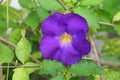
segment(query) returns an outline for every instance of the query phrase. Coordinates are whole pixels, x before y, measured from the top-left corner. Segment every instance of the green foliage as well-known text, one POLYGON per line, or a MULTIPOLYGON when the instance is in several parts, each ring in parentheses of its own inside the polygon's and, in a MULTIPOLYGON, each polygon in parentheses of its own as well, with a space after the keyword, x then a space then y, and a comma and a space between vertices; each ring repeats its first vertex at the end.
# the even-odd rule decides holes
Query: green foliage
POLYGON ((120 21, 120 11, 118 12, 117 12, 113 19, 113 22, 118 21, 120 21))
POLYGON ((73 65, 69 68, 69 72, 73 75, 71 76, 89 76, 93 74, 102 74, 104 72, 102 68, 96 64, 91 61, 85 60, 83 60, 78 63, 73 65))
POLYGON ((102 9, 106 10, 107 11, 112 15, 113 15, 118 11, 120 10, 120 5, 119 4, 120 0, 108 0, 110 1, 106 0, 103 0, 103 5, 102 9))
POLYGON ((120 37, 120 22, 117 23, 115 23, 115 27, 114 28, 120 37))
POLYGON ((88 78, 88 80, 95 80, 95 77, 92 75, 91 74, 88 78))
POLYGON ((17 43, 19 40, 21 36, 21 30, 18 28, 15 29, 10 33, 9 37, 9 41, 15 44, 17 44, 17 43))
POLYGON ((0 42, 0 63, 8 63, 12 62, 12 61, 14 57, 14 52, 11 50, 13 49, 11 49, 7 46, 4 44, 0 42))
POLYGON ((24 66, 28 66, 25 68, 18 68, 14 69, 14 73, 12 79, 13 80, 29 80, 29 74, 30 74, 39 68, 40 67, 34 67, 36 66, 38 65, 30 62, 23 65, 24 66), (29 66, 33 66, 33 67, 29 67, 29 66))
POLYGON ((61 8, 63 7, 56 1, 58 0, 50 0, 52 1, 46 0, 38 0, 41 6, 47 10, 51 11, 55 11, 61 8))
POLYGON ((31 36, 30 34, 30 39, 33 41, 39 41, 41 37, 41 35, 39 34, 32 34, 31 36))
POLYGON ((46 10, 43 8, 37 8, 37 13, 41 21, 42 20, 43 21, 45 19, 49 16, 50 16, 50 13, 46 10))
POLYGON ((34 58, 39 59, 43 56, 41 54, 40 51, 35 51, 32 55, 34 58))
POLYGON ((36 1, 28 0, 19 0, 20 5, 24 8, 33 9, 31 8, 36 8, 37 6, 35 2, 36 1))
POLYGON ((120 38, 115 38, 111 39, 107 39, 105 44, 102 50, 102 52, 108 53, 108 54, 117 56, 118 55, 119 57, 120 53, 120 38))
POLYGON ((18 43, 15 50, 17 58, 24 64, 27 60, 28 59, 31 52, 31 45, 27 39, 23 36, 18 43))
MULTIPOLYGON (((10 7, 9 8, 9 13, 8 17, 9 15, 9 20, 12 20, 10 21, 15 20, 22 20, 23 12, 22 10, 18 10, 14 8, 10 7)), ((5 16, 3 17, 7 19, 7 15, 3 15, 5 16)), ((7 13, 5 10, 4 14, 7 13)))
POLYGON ((51 79, 49 80, 67 80, 65 76, 57 76, 51 79))
POLYGON ((93 6, 99 5, 103 0, 91 0, 93 1, 89 0, 81 0, 81 5, 86 6, 90 5, 93 6))
POLYGON ((98 16, 100 20, 101 21, 105 22, 109 22, 110 23, 112 19, 111 16, 111 14, 106 11, 102 9, 97 9, 96 11, 98 16))
POLYGON ((26 73, 29 74, 30 74, 36 70, 40 68, 38 67, 34 67, 39 65, 31 62, 27 62, 29 63, 24 64, 24 66, 34 66, 32 67, 25 68, 26 73))
POLYGON ((119 80, 120 76, 120 69, 111 69, 105 68, 105 80, 119 80))
POLYGON ((40 23, 39 18, 36 12, 31 12, 27 17, 25 21, 26 25, 27 25, 33 29, 34 30, 38 27, 39 23, 40 23))
POLYGON ((0 35, 3 35, 7 29, 6 21, 1 19, 0 20, 0 35))
MULTIPOLYGON (((22 10, 18 10, 14 8, 10 7, 9 8, 9 13, 8 17, 9 15, 9 20, 22 20, 22 14, 23 16, 22 10)), ((7 14, 6 16, 7 10, 8 9, 4 6, 0 6, 0 11, 1 9, 0 15, 1 17, 0 18, 5 19, 7 19, 7 14)))
MULTIPOLYGON (((0 37, 1 37, 5 38, 5 42, 0 39, 0 62, 3 68, 3 76, 4 76, 3 80, 5 80, 6 74, 9 73, 8 75, 10 80, 46 80, 46 78, 50 80, 79 80, 77 79, 83 80, 80 78, 85 77, 89 80, 100 80, 100 76, 99 75, 103 74, 105 78, 105 80, 119 80, 120 76, 120 69, 115 66, 114 64, 119 64, 120 60, 120 37, 119 39, 120 33, 120 0, 60 0, 63 2, 64 6, 59 3, 58 0, 18 0, 18 2, 22 8, 21 9, 17 9, 10 6, 12 0, 8 0, 0 4, 0 37), (39 43, 43 35, 41 32, 41 25, 44 20, 49 17, 52 13, 56 12, 60 12, 65 14, 69 12, 71 12, 70 11, 79 15, 85 18, 88 23, 89 28, 90 26, 89 32, 97 38, 97 40, 102 40, 104 41, 104 45, 102 49, 101 51, 100 49, 100 59, 106 62, 113 64, 109 68, 109 64, 102 64, 102 66, 99 66, 92 61, 88 60, 82 60, 79 62, 70 66, 66 66, 59 62, 52 60, 45 60, 42 56, 40 51, 39 50, 39 43), (108 34, 115 34, 113 38, 107 38, 110 36, 98 36, 101 34, 95 34, 95 32, 101 33, 103 31, 108 34), (14 71, 15 72, 11 71, 14 69, 10 68, 9 67, 9 72, 5 69, 7 64, 5 63, 9 63, 9 66, 15 66, 14 71), (11 44, 17 46, 12 48, 11 44), (66 6, 69 10, 65 10, 66 6), (16 56, 14 56, 14 51, 15 53, 16 56), (40 61, 40 64, 37 62, 40 61), (18 67, 22 67, 23 68, 18 68, 18 67), (33 56, 31 57, 28 56, 33 56)), ((91 58, 95 59, 94 54, 92 55, 90 54, 90 58, 91 58)), ((99 47, 99 43, 96 42, 98 45, 99 47)), ((89 56, 85 56, 88 57, 89 59, 89 56)), ((91 46, 92 48, 92 43, 91 46)))
POLYGON ((99 23, 98 25, 99 20, 97 14, 94 12, 95 11, 86 7, 76 7, 78 8, 74 8, 73 11, 73 12, 78 14, 85 18, 86 18, 87 21, 90 27, 97 28, 99 28, 99 23))
POLYGON ((40 67, 40 71, 39 69, 40 74, 44 74, 48 75, 48 74, 52 75, 59 74, 65 71, 65 66, 59 62, 56 61, 46 60, 44 61, 43 61, 40 67))
POLYGON ((119 64, 120 60, 118 57, 107 55, 99 57, 104 60, 114 62, 118 62, 119 64))
POLYGON ((26 71, 25 68, 18 68, 14 70, 14 74, 13 75, 12 80, 29 80, 29 75, 26 71))

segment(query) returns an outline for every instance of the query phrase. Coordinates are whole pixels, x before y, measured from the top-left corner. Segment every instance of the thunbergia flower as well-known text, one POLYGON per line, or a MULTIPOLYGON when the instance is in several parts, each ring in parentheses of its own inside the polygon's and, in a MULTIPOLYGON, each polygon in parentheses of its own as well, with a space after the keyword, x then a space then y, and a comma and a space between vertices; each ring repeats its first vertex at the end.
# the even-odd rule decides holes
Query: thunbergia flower
POLYGON ((58 61, 63 63, 64 65, 69 66, 78 62, 82 59, 82 56, 87 55, 89 53, 90 49, 90 44, 88 40, 86 39, 86 35, 88 32, 88 25, 85 19, 77 14, 71 13, 66 14, 62 14, 58 12, 56 12, 50 16, 45 20, 43 21, 42 26, 42 30, 43 36, 40 42, 40 50, 42 54, 43 58, 48 59, 50 59, 58 61))

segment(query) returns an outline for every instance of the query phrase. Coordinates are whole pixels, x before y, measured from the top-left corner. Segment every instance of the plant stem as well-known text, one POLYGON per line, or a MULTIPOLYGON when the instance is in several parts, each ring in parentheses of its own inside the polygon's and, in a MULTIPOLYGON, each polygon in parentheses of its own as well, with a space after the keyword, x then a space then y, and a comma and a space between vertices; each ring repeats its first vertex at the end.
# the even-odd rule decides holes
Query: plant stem
POLYGON ((64 9, 65 10, 69 12, 71 12, 68 7, 66 7, 64 3, 60 0, 57 0, 64 9))
MULTIPOLYGON (((120 68, 120 63, 108 61, 103 60, 99 59, 100 64, 103 65, 107 66, 108 67, 116 67, 120 68)), ((84 59, 91 60, 97 62, 97 59, 90 58, 86 58, 84 59)))
POLYGON ((9 62, 8 64, 7 72, 6 79, 7 80, 9 80, 9 62))
POLYGON ((97 64, 100 65, 100 63, 98 53, 95 43, 91 35, 90 34, 89 32, 88 36, 91 44, 92 50, 94 54, 97 61, 97 64))
POLYGON ((6 8, 7 7, 6 11, 7 13, 6 12, 7 19, 7 23, 6 21, 7 25, 7 29, 9 26, 9 2, 10 1, 6 0, 7 2, 6 8))
POLYGON ((1 41, 6 44, 14 48, 15 48, 17 47, 13 44, 9 42, 5 39, 1 37, 0 36, 0 41, 1 41))
MULTIPOLYGON (((91 44, 92 50, 94 54, 97 61, 97 63, 100 67, 101 66, 99 56, 98 57, 98 52, 94 41, 91 35, 90 34, 89 32, 88 36, 91 44)), ((104 76, 102 75, 100 75, 101 80, 104 80, 104 76)))
POLYGON ((0 68, 27 68, 36 67, 40 67, 40 65, 21 65, 19 66, 0 66, 0 68))
POLYGON ((109 26, 114 27, 114 24, 103 22, 99 22, 99 24, 104 25, 105 25, 109 26))
POLYGON ((29 58, 33 60, 35 62, 39 64, 40 64, 40 61, 35 58, 34 57, 30 55, 29 58))

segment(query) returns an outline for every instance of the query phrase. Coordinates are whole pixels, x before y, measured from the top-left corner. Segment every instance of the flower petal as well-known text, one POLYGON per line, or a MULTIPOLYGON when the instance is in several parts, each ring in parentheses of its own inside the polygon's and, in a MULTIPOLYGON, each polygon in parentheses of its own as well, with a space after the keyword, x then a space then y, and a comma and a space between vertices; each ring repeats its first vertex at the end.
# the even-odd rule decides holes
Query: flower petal
POLYGON ((78 50, 81 55, 87 55, 90 51, 91 50, 89 41, 86 39, 86 33, 85 35, 84 31, 80 31, 79 34, 73 36, 72 46, 77 50, 78 50))
POLYGON ((40 43, 40 48, 39 48, 41 52, 43 57, 47 59, 52 59, 52 58, 57 50, 59 49, 59 43, 57 39, 50 36, 43 36, 43 37, 40 43))
POLYGON ((60 55, 61 62, 67 66, 74 64, 80 61, 82 57, 83 56, 78 53, 80 52, 76 52, 78 51, 74 49, 71 44, 66 45, 68 46, 62 47, 61 48, 61 57, 60 55))
POLYGON ((83 30, 86 34, 88 31, 88 25, 85 19, 86 18, 84 18, 77 14, 71 13, 67 14, 64 16, 64 18, 66 24, 68 33, 73 33, 71 34, 77 33, 81 30, 83 30))
POLYGON ((62 54, 60 49, 56 51, 52 58, 52 59, 60 62, 61 61, 60 58, 61 54, 62 54))
POLYGON ((60 13, 57 12, 55 13, 50 16, 44 21, 43 20, 42 27, 42 31, 43 35, 49 34, 56 35, 62 35, 60 34, 64 33, 65 27, 62 23, 62 20, 61 20, 64 15, 60 13))

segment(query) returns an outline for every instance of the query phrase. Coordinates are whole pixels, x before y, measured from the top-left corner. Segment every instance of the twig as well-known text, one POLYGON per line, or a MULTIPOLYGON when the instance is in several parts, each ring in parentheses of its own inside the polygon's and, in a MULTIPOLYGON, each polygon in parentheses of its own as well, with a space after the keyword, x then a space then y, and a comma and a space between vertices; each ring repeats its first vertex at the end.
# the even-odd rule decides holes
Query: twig
POLYGON ((40 64, 40 61, 35 58, 34 57, 30 55, 29 58, 33 60, 35 62, 39 64, 40 64))
MULTIPOLYGON (((101 66, 100 61, 98 54, 98 52, 94 41, 91 35, 90 34, 89 32, 88 36, 91 43, 92 50, 94 54, 97 61, 97 63, 100 67, 101 66)), ((101 80, 104 80, 104 76, 102 75, 100 75, 101 80)))
MULTIPOLYGON (((120 68, 120 63, 108 61, 103 60, 99 59, 100 64, 103 65, 107 66, 108 67, 116 67, 120 68)), ((88 58, 84 58, 90 60, 97 62, 97 59, 88 58)))
POLYGON ((17 47, 13 44, 9 42, 5 39, 1 37, 0 36, 0 41, 1 41, 6 44, 14 48, 15 48, 17 47))
POLYGON ((22 65, 20 66, 0 66, 0 68, 27 68, 36 67, 40 67, 40 65, 22 65))
POLYGON ((6 80, 9 80, 9 72, 10 70, 9 65, 11 64, 8 63, 7 73, 6 76, 6 80))
POLYGON ((99 24, 105 25, 109 26, 114 27, 114 24, 103 22, 99 22, 99 24))
POLYGON ((111 62, 102 60, 100 60, 100 62, 102 65, 106 65, 110 67, 116 67, 120 68, 120 64, 115 62, 111 62))
POLYGON ((66 7, 64 3, 60 0, 57 0, 66 11, 71 12, 68 7, 66 7))
MULTIPOLYGON (((15 46, 13 43, 11 43, 5 39, 1 37, 0 37, 0 41, 1 41, 6 44, 14 48, 16 48, 16 44, 15 46)), ((30 60, 31 59, 35 62, 39 64, 41 62, 32 56, 29 56, 30 60)))
POLYGON ((92 50, 94 54, 97 61, 97 64, 100 65, 98 53, 96 47, 95 43, 91 35, 90 34, 89 32, 88 36, 91 44, 92 50))

